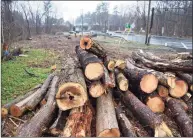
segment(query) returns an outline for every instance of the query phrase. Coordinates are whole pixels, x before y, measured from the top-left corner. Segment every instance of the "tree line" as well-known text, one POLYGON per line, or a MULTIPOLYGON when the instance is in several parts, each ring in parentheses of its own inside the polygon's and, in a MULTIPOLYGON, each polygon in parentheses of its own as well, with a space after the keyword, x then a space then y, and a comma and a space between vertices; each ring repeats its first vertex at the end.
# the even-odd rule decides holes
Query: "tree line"
MULTIPOLYGON (((113 10, 113 14, 109 12, 109 3, 107 2, 102 2, 97 5, 95 11, 93 12, 88 12, 83 15, 83 18, 84 23, 88 23, 89 24, 91 29, 94 30, 107 31, 105 30, 115 31, 120 30, 124 30, 127 23, 129 24, 133 24, 134 25, 133 30, 137 33, 144 32, 146 29, 147 25, 151 24, 150 23, 150 19, 149 22, 147 21, 148 17, 148 1, 140 1, 139 3, 137 0, 135 5, 118 6, 114 6, 113 10)), ((153 1, 151 2, 152 4, 150 9, 154 8, 153 26, 152 27, 151 34, 168 36, 187 37, 192 36, 192 1, 183 1, 177 0, 179 1, 153 1)), ((82 16, 78 16, 76 20, 76 23, 81 23, 82 17, 82 16)), ((150 10, 150 15, 151 17, 151 13, 152 14, 150 10)))
POLYGON ((38 2, 22 1, 2 0, 1 3, 1 43, 5 43, 10 44, 15 41, 26 39, 31 39, 32 35, 39 35, 45 33, 50 34, 54 34, 57 32, 66 31, 70 31, 72 27, 71 23, 67 21, 65 22, 63 18, 58 18, 56 14, 58 14, 54 10, 53 5, 51 1, 40 1, 38 2), (41 3, 43 6, 43 10, 40 6, 41 3))

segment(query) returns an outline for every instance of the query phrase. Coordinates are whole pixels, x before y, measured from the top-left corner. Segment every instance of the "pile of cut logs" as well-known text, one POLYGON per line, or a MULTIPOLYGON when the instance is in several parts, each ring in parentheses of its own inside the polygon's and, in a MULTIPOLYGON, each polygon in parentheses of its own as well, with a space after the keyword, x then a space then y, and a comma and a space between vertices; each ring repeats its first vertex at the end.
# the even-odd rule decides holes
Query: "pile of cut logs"
POLYGON ((117 60, 110 58, 105 50, 99 43, 99 42, 88 37, 83 37, 80 41, 80 45, 75 46, 75 50, 77 57, 64 59, 62 68, 59 75, 51 74, 42 85, 38 86, 31 91, 24 95, 3 106, 1 115, 5 118, 8 116, 8 111, 12 116, 21 117, 27 110, 33 110, 39 105, 41 105, 40 110, 29 120, 17 128, 17 136, 41 136, 45 133, 49 133, 51 136, 74 137, 87 137, 91 136, 92 127, 91 126, 96 113, 96 121, 95 128, 97 137, 117 137, 121 136, 128 137, 134 137, 138 136, 135 131, 130 121, 127 117, 121 105, 126 106, 139 121, 140 123, 150 127, 154 132, 154 137, 173 137, 172 131, 158 114, 164 112, 165 108, 169 109, 178 126, 182 136, 192 137, 192 121, 186 112, 190 110, 191 106, 187 105, 192 99, 191 95, 193 90, 192 75, 192 55, 188 53, 179 53, 175 59, 169 61, 156 56, 149 52, 145 52, 141 50, 132 53, 131 59, 123 60, 117 60))

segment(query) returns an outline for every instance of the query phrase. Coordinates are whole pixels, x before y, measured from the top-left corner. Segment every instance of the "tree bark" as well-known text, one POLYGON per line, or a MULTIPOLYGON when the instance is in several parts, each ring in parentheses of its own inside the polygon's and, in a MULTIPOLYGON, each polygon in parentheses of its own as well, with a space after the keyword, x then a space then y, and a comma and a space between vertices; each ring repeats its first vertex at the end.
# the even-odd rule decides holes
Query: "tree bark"
POLYGON ((116 87, 115 75, 114 72, 109 72, 109 74, 111 81, 112 84, 112 88, 116 87))
POLYGON ((78 69, 78 62, 74 60, 76 59, 70 58, 68 58, 63 61, 62 65, 65 65, 60 73, 60 76, 59 89, 56 95, 56 101, 59 108, 64 111, 72 108, 82 106, 87 101, 88 97, 87 93, 87 89, 82 71, 79 67, 78 69))
POLYGON ((115 73, 117 85, 118 85, 120 90, 123 91, 127 91, 128 89, 129 83, 127 79, 124 75, 125 74, 121 73, 118 69, 115 69, 115 73))
POLYGON ((182 106, 175 101, 175 99, 168 97, 166 100, 167 105, 170 110, 171 110, 172 114, 172 115, 176 121, 176 122, 178 125, 181 131, 183 136, 188 137, 193 137, 192 122, 191 120, 186 113, 182 108, 182 106))
POLYGON ((104 74, 103 63, 98 57, 91 53, 89 53, 83 50, 78 46, 76 46, 76 53, 81 65, 84 70, 84 73, 87 78, 87 79, 92 80, 99 80, 104 74))
POLYGON ((104 92, 105 94, 105 89, 101 82, 99 81, 95 81, 91 83, 89 88, 89 92, 91 96, 95 98, 100 97, 104 92))
POLYGON ((97 99, 97 107, 96 124, 96 129, 97 137, 119 137, 120 135, 119 129, 117 121, 114 107, 112 99, 112 93, 110 89, 107 89, 107 95, 104 94, 98 98, 97 99))
POLYGON ((106 57, 106 52, 104 48, 95 40, 92 39, 88 37, 83 37, 82 39, 81 37, 80 43, 80 47, 81 49, 85 49, 85 50, 90 52, 94 54, 103 59, 107 58, 106 57))
POLYGON ((105 89, 111 87, 112 88, 114 86, 111 79, 109 75, 109 73, 105 66, 104 67, 104 76, 102 77, 102 81, 104 85, 105 89))
POLYGON ((124 103, 132 112, 139 120, 142 123, 149 126, 153 129, 155 130, 155 132, 154 136, 164 137, 169 136, 173 136, 171 131, 165 123, 159 116, 152 112, 150 108, 149 108, 140 101, 133 93, 128 90, 129 91, 127 91, 123 93, 119 92, 120 91, 115 91, 115 93, 118 93, 120 95, 121 99, 124 103))
POLYGON ((55 110, 56 106, 55 105, 55 97, 57 86, 58 81, 58 77, 56 76, 55 76, 52 81, 51 87, 51 91, 47 101, 46 105, 41 108, 35 115, 32 119, 23 124, 17 131, 17 136, 22 137, 38 137, 42 136, 43 132, 45 131, 53 117, 55 110))
POLYGON ((136 62, 137 63, 141 63, 145 66, 149 68, 150 68, 161 71, 178 71, 189 72, 189 73, 193 72, 192 67, 193 69, 193 66, 191 64, 192 61, 183 62, 183 61, 167 62, 161 62, 157 61, 155 62, 151 60, 146 59, 143 55, 136 52, 132 52, 132 57, 136 62))
POLYGON ((90 137, 91 135, 91 123, 93 116, 91 104, 88 101, 86 104, 82 106, 77 108, 73 108, 71 111, 66 123, 65 127, 63 131, 62 137, 90 137))
POLYGON ((124 138, 125 137, 136 137, 136 135, 133 127, 129 120, 124 113, 121 106, 119 105, 115 107, 115 109, 117 117, 121 132, 124 138))

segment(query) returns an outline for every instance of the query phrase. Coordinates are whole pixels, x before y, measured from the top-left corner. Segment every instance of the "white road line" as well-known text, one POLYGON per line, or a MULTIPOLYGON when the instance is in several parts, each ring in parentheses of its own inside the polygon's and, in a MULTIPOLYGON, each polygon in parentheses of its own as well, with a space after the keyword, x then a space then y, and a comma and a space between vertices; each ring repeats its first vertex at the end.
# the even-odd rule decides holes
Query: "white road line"
POLYGON ((188 49, 186 45, 185 44, 181 42, 181 43, 185 49, 188 49))

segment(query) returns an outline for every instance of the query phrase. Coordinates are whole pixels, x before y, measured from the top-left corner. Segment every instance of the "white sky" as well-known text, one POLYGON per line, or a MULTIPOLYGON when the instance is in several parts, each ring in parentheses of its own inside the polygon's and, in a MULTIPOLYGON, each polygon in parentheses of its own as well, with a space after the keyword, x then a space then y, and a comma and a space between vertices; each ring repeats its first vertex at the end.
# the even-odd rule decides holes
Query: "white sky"
MULTIPOLYGON (((51 1, 52 5, 53 13, 54 15, 56 12, 56 16, 59 18, 63 18, 66 22, 67 20, 70 21, 72 23, 74 22, 77 16, 81 15, 82 10, 83 8, 83 13, 85 13, 89 11, 91 12, 95 11, 97 4, 101 3, 103 1, 51 1)), ((118 10, 134 10, 135 6, 133 5, 137 5, 137 1, 104 1, 109 3, 109 12, 111 13, 113 12, 113 8, 116 4, 118 6, 118 10)), ((24 3, 28 4, 28 2, 31 4, 34 11, 36 11, 38 5, 42 11, 43 13, 43 1, 31 1, 25 2, 27 1, 20 1, 20 3, 24 3)), ((138 1, 138 5, 140 5, 144 4, 144 1, 140 1, 139 3, 138 1)), ((146 1, 146 6, 148 6, 148 1, 146 1)))

